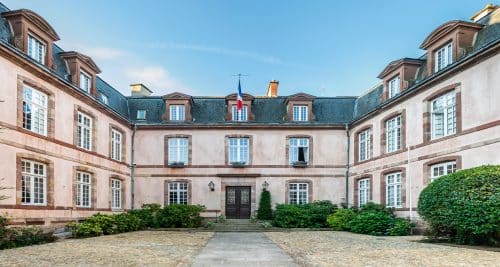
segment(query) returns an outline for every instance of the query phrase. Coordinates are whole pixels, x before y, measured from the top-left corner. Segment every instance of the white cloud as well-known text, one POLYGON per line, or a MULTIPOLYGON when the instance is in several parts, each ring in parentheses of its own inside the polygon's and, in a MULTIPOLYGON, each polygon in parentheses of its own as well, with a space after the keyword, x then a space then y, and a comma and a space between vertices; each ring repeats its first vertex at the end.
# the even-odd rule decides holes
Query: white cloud
POLYGON ((141 68, 133 68, 126 70, 126 74, 130 80, 135 82, 144 84, 153 91, 157 94, 165 94, 171 92, 177 91, 188 94, 192 94, 194 92, 188 88, 172 76, 164 67, 160 66, 146 66, 141 68))
POLYGON ((80 43, 66 42, 60 41, 59 45, 67 51, 76 51, 91 57, 94 61, 103 60, 107 60, 116 59, 126 55, 125 51, 119 49, 107 47, 95 47, 80 43))

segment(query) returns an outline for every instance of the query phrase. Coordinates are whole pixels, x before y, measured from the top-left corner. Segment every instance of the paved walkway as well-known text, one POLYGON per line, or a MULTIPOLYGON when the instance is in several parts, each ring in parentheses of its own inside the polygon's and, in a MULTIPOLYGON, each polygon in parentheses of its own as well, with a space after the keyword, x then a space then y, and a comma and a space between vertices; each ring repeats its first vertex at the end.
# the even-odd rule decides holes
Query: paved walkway
POLYGON ((208 243, 201 251, 196 258, 192 266, 247 266, 297 266, 292 259, 263 233, 254 232, 242 233, 243 232, 236 233, 231 232, 227 233, 216 233, 208 243))

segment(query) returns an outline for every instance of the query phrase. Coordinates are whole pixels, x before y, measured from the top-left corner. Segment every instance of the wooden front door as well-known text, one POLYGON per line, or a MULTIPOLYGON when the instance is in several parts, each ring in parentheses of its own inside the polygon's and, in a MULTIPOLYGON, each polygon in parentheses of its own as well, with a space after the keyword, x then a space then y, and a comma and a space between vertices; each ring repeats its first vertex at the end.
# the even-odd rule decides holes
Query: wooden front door
POLYGON ((250 218, 251 210, 251 187, 243 186, 227 186, 226 189, 226 217, 229 219, 246 219, 250 218))

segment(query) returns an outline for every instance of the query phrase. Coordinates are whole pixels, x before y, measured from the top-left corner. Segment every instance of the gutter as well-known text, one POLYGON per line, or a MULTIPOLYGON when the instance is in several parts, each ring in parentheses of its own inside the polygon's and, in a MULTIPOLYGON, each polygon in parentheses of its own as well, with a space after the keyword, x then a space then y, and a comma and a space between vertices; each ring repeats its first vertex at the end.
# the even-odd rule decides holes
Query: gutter
POLYGON ((345 124, 346 138, 347 138, 346 143, 347 146, 346 151, 346 163, 345 182, 345 208, 349 208, 349 175, 350 155, 350 141, 349 124, 347 123, 345 124))
POLYGON ((134 122, 132 130, 131 147, 131 164, 130 162, 131 170, 130 174, 131 182, 131 207, 132 211, 135 207, 134 208, 135 196, 135 139, 136 129, 136 125, 134 122))

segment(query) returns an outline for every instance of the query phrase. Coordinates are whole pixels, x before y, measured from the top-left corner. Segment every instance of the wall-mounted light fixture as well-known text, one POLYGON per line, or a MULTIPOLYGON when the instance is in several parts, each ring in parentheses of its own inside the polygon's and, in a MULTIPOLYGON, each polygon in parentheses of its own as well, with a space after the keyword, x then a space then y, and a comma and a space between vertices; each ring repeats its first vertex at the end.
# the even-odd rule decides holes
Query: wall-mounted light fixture
POLYGON ((262 184, 263 189, 266 190, 268 189, 269 185, 269 183, 267 181, 263 181, 265 182, 262 184))
POLYGON ((210 190, 210 191, 214 191, 215 189, 215 185, 213 181, 210 181, 208 184, 208 186, 210 190))

